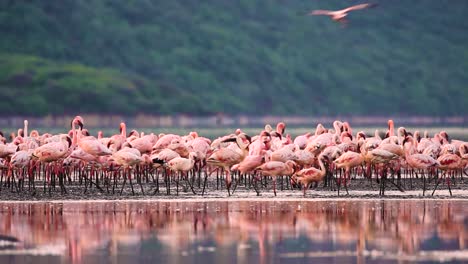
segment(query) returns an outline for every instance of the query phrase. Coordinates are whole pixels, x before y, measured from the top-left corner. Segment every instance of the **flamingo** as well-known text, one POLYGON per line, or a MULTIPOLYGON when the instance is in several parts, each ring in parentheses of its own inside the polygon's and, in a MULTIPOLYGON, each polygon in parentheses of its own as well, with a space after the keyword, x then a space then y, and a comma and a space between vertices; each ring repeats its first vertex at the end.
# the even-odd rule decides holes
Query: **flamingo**
MULTIPOLYGON (((406 142, 408 142, 407 146, 405 150, 405 154, 406 160, 409 166, 415 169, 419 169, 424 171, 427 170, 431 168, 434 168, 440 165, 440 163, 429 155, 421 154, 418 153, 412 154, 417 147, 417 142, 413 137, 409 136, 407 137, 406 137, 403 143, 404 147, 406 142)), ((424 183, 423 190, 423 195, 424 197, 425 189, 425 179, 424 172, 423 173, 423 179, 424 183)))
POLYGON ((176 157, 167 162, 166 165, 167 166, 173 171, 186 173, 194 168, 195 161, 195 157, 196 153, 194 152, 190 152, 188 158, 180 157, 176 157))
POLYGON ((308 133, 301 135, 297 136, 294 140, 294 144, 298 146, 301 150, 306 148, 308 140, 311 136, 311 134, 309 131, 308 133))
POLYGON ((72 145, 72 141, 69 136, 65 135, 61 135, 61 141, 59 142, 52 142, 41 146, 33 150, 32 156, 38 159, 43 162, 52 162, 65 157, 65 153, 66 155, 68 151, 68 148, 72 145))
MULTIPOLYGON (((67 154, 69 154, 69 150, 72 144, 71 138, 65 134, 60 135, 61 142, 54 142, 48 143, 37 148, 33 150, 32 155, 33 159, 36 159, 45 164, 47 168, 45 178, 50 183, 50 177, 51 173, 50 164, 58 161, 67 157, 67 154)), ((59 179, 62 192, 66 192, 61 178, 59 179)), ((57 170, 60 168, 56 167, 55 169, 57 170)), ((44 184, 45 187, 45 181, 44 184)))
MULTIPOLYGON (((187 182, 192 190, 193 194, 196 194, 193 188, 193 186, 188 179, 188 172, 193 169, 195 164, 196 154, 195 152, 190 152, 188 156, 188 158, 181 157, 177 157, 170 160, 169 162, 165 163, 165 164, 171 171, 176 172, 182 173, 182 177, 185 174, 187 182)), ((177 195, 178 193, 178 179, 177 181, 177 195)))
POLYGON ((172 141, 172 140, 177 139, 181 140, 180 139, 182 138, 178 135, 172 134, 167 134, 163 135, 160 135, 158 140, 157 141, 152 148, 153 154, 155 151, 158 152, 168 147, 172 141))
POLYGON ((141 137, 135 137, 131 136, 127 139, 127 143, 130 144, 131 147, 139 150, 141 154, 147 153, 151 153, 153 145, 157 142, 157 137, 153 134, 149 134, 151 135, 145 135, 141 137))
MULTIPOLYGON (((126 124, 123 122, 121 122, 119 126, 119 134, 112 135, 106 145, 111 151, 113 153, 121 149, 123 144, 126 142, 126 124)), ((103 143, 105 143, 105 141, 100 141, 103 143)))
POLYGON ((4 134, 1 130, 0 132, 0 144, 5 144, 6 142, 6 137, 5 139, 4 134))
MULTIPOLYGON (((447 172, 454 171, 460 168, 462 164, 462 160, 460 156, 451 153, 447 153, 438 157, 437 161, 440 165, 439 164, 438 168, 443 171, 443 176, 445 176, 450 195, 452 196, 452 193, 450 187, 450 177, 447 177, 447 172)), ((433 192, 432 194, 433 196, 435 192, 439 183, 442 178, 442 176, 437 182, 433 192)))
POLYGON ((285 146, 271 153, 270 158, 271 161, 278 161, 285 162, 289 160, 293 160, 297 159, 297 156, 295 155, 296 145, 292 144, 290 144, 285 146))
MULTIPOLYGON (((248 153, 248 146, 250 143, 250 137, 245 134, 241 134, 233 138, 227 139, 224 141, 235 141, 237 145, 237 149, 230 148, 228 147, 219 149, 213 152, 207 160, 207 163, 213 165, 217 167, 221 167, 226 173, 226 184, 228 191, 229 196, 230 194, 230 188, 232 180, 231 178, 230 169, 235 164, 242 162, 248 153)), ((214 171, 213 170, 210 174, 214 171)), ((206 183, 206 177, 205 180, 206 183)))
POLYGON ((14 154, 18 148, 18 146, 14 144, 8 143, 10 144, 0 144, 0 158, 5 158, 14 154))
POLYGON ((352 11, 365 9, 372 8, 377 6, 377 4, 373 3, 363 3, 365 4, 360 4, 352 6, 339 10, 334 11, 332 10, 314 10, 307 14, 310 15, 324 15, 329 16, 332 20, 344 24, 342 25, 346 25, 347 21, 345 17, 349 14, 348 13, 352 11))
POLYGON ((175 152, 174 150, 168 149, 164 149, 158 153, 154 153, 151 157, 153 163, 157 164, 161 164, 166 163, 173 159, 177 157, 180 157, 179 153, 175 152))
POLYGON ((285 162, 277 161, 271 161, 267 162, 260 166, 255 169, 259 170, 261 172, 262 176, 269 176, 273 177, 273 187, 275 197, 276 195, 276 180, 277 176, 291 176, 293 175, 295 171, 296 164, 293 160, 289 160, 285 162))
POLYGON ((248 155, 244 159, 244 160, 239 163, 234 165, 230 170, 237 171, 243 174, 252 172, 256 168, 264 163, 266 159, 266 154, 270 147, 271 136, 268 132, 264 130, 258 135, 256 140, 249 145, 249 151, 248 155))
POLYGON ((351 151, 348 151, 344 153, 343 154, 333 162, 337 165, 335 166, 340 169, 343 168, 345 169, 345 179, 350 179, 350 172, 352 168, 359 166, 364 162, 364 158, 362 154, 351 151))
MULTIPOLYGON (((127 178, 129 179, 132 190, 132 195, 136 194, 134 192, 132 183, 131 178, 131 173, 132 167, 141 163, 142 162, 142 158, 140 153, 138 150, 131 148, 125 147, 112 154, 112 158, 116 164, 122 167, 124 171, 124 180, 120 194, 122 194, 127 178)), ((142 186, 140 182, 140 186, 143 193, 144 193, 142 186)))
POLYGON ((169 149, 173 150, 178 153, 182 157, 187 158, 192 150, 189 145, 184 142, 183 142, 181 138, 176 138, 171 141, 171 143, 166 147, 169 149))
POLYGON ((309 151, 300 149, 297 149, 295 153, 295 161, 297 165, 304 167, 309 167, 313 164, 314 164, 316 158, 314 154, 309 151))
POLYGON ((303 192, 304 198, 306 195, 306 191, 309 187, 311 183, 317 183, 321 181, 325 178, 326 173, 326 169, 324 164, 323 161, 323 157, 321 154, 318 158, 320 169, 318 169, 314 167, 309 168, 298 171, 294 174, 294 178, 295 180, 303 185, 303 192))
MULTIPOLYGON (((23 172, 19 175, 19 179, 22 179, 25 171, 29 167, 32 156, 32 154, 33 150, 29 149, 28 150, 24 150, 18 151, 12 155, 10 162, 10 169, 9 173, 10 177, 13 172, 13 170, 19 170, 23 172)), ((28 170, 28 174, 31 176, 32 175, 30 170, 28 170)), ((31 184, 32 179, 30 178, 29 179, 31 184)))
POLYGON ((80 116, 76 116, 71 123, 73 136, 73 140, 72 145, 78 145, 81 149, 90 154, 94 156, 107 156, 112 154, 111 150, 104 145, 97 139, 93 136, 88 136, 82 137, 82 133, 79 131, 77 131, 75 126, 78 125, 81 131, 84 124, 83 120, 80 116))
POLYGON ((338 120, 333 121, 333 126, 335 130, 334 133, 329 132, 325 132, 321 134, 314 137, 311 137, 305 149, 309 149, 314 147, 317 145, 326 146, 335 145, 337 138, 339 141, 339 138, 342 132, 343 127, 343 123, 338 120))

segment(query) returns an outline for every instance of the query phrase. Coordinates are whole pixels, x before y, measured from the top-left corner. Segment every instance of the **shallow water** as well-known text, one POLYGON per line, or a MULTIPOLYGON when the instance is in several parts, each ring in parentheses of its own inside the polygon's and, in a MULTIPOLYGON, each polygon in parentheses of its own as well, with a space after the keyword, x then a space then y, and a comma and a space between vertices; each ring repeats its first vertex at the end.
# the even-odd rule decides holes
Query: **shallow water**
POLYGON ((201 199, 194 202, 178 201, 133 201, 0 203, 0 235, 16 237, 21 242, 13 244, 0 243, 0 263, 230 263, 306 263, 310 262, 359 263, 403 263, 417 261, 421 263, 445 262, 452 263, 468 263, 468 200, 335 200, 301 201, 287 200, 279 201, 239 200, 205 201, 201 199))
MULTIPOLYGON (((129 127, 127 130, 135 129, 146 134, 153 133, 159 134, 160 133, 173 133, 181 135, 186 135, 192 131, 197 131, 199 135, 212 139, 233 133, 239 127, 186 127, 188 128, 174 127, 140 128, 129 127)), ((449 135, 451 139, 456 139, 466 141, 468 140, 468 127, 464 126, 432 127, 410 127, 406 126, 407 131, 412 132, 418 130, 423 134, 426 130, 431 137, 436 133, 442 131, 446 131, 449 135)), ((353 127, 354 134, 358 131, 363 131, 368 135, 374 135, 376 130, 380 131, 381 136, 383 136, 387 130, 387 124, 380 126, 353 127)), ((285 132, 293 137, 307 133, 315 133, 315 127, 308 127, 288 126, 285 132)), ((89 128, 89 132, 93 135, 97 135, 98 131, 103 131, 105 136, 109 136, 119 132, 117 127, 115 128, 89 128)), ((58 133, 67 133, 69 128, 33 128, 38 130, 41 134, 47 132, 55 134, 58 133)), ((244 132, 252 136, 260 133, 265 127, 240 127, 244 132)), ((2 128, 2 130, 6 135, 12 132, 17 132, 18 128, 2 128)), ((326 127, 332 129, 331 124, 326 124, 326 127)))

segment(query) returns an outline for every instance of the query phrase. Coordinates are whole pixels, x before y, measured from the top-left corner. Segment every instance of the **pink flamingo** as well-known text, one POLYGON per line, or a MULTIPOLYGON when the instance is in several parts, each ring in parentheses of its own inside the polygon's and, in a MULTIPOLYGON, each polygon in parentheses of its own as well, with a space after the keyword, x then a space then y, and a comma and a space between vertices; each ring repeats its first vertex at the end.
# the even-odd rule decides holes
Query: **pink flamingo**
POLYGON ((413 137, 407 136, 404 141, 403 144, 405 147, 405 143, 408 142, 409 147, 406 147, 405 152, 406 161, 411 168, 422 170, 423 182, 424 183, 423 188, 423 197, 425 192, 425 186, 426 182, 424 172, 429 169, 434 168, 440 165, 438 161, 428 155, 423 154, 415 153, 415 149, 417 148, 417 141, 413 137))
POLYGON ((166 134, 164 135, 160 135, 159 139, 157 141, 154 145, 152 149, 153 153, 156 151, 157 152, 162 150, 168 147, 172 141, 172 140, 177 139, 181 140, 180 139, 182 138, 178 135, 172 134, 166 134))
POLYGON ((371 3, 363 3, 365 4, 360 4, 356 5, 343 9, 334 11, 330 10, 314 10, 307 15, 324 15, 328 16, 333 20, 342 23, 344 26, 347 22, 347 21, 345 17, 347 16, 349 12, 357 10, 365 9, 370 8, 377 6, 377 4, 371 3))
POLYGON ((123 122, 121 122, 119 126, 119 134, 112 135, 106 145, 111 151, 113 153, 121 149, 123 144, 126 142, 126 124, 123 122))
POLYGON ((318 169, 313 167, 305 169, 303 169, 295 173, 293 179, 302 184, 303 186, 303 192, 304 198, 306 195, 306 191, 310 186, 313 182, 317 183, 321 181, 325 178, 326 174, 326 170, 325 166, 323 162, 323 157, 321 154, 318 158, 320 169, 318 169))
MULTIPOLYGON (((445 176, 446 181, 449 191, 449 192, 452 197, 452 193, 450 187, 450 177, 451 176, 447 177, 447 173, 454 171, 461 168, 462 162, 462 161, 461 157, 455 154, 449 153, 439 156, 437 160, 437 161, 440 165, 437 167, 444 172, 442 176, 445 176)), ((439 184, 442 178, 443 177, 439 178, 437 182, 433 192, 432 193, 433 196, 439 184)))
MULTIPOLYGON (((285 162, 277 161, 269 161, 256 168, 261 172, 262 176, 269 176, 273 177, 273 186, 274 194, 276 197, 276 180, 277 176, 292 176, 292 175, 295 171, 295 169, 296 165, 294 161, 290 160, 289 160, 285 162)), ((257 191, 257 195, 259 194, 257 191)))
POLYGON ((340 169, 343 168, 345 169, 345 174, 344 178, 348 180, 350 179, 350 172, 352 168, 359 166, 364 162, 363 154, 350 151, 348 151, 344 153, 337 159, 333 162, 337 165, 335 166, 340 169))
MULTIPOLYGON (((235 141, 237 145, 236 149, 227 147, 219 149, 213 152, 209 158, 207 159, 207 163, 213 165, 217 167, 221 167, 226 173, 226 186, 228 190, 228 195, 230 195, 230 189, 232 181, 231 177, 230 168, 234 165, 238 163, 242 162, 248 153, 248 146, 250 143, 250 138, 245 134, 240 134, 234 138, 226 139, 225 142, 230 141, 235 141)), ((213 171, 208 174, 211 174, 215 170, 211 170, 213 171)), ((205 178, 205 184, 206 180, 207 174, 205 178)))
POLYGON ((141 154, 147 153, 151 153, 152 151, 153 145, 156 143, 157 139, 154 134, 149 134, 151 135, 144 135, 143 137, 135 138, 132 140, 127 139, 127 143, 131 145, 131 147, 139 150, 141 154))
POLYGON ((295 155, 296 145, 292 144, 288 144, 290 145, 286 145, 279 149, 271 153, 270 158, 271 161, 276 161, 285 162, 289 160, 293 160, 297 159, 297 156, 295 155))
MULTIPOLYGON (((133 166, 135 166, 141 163, 142 162, 142 158, 140 153, 138 150, 126 147, 112 154, 112 158, 116 164, 122 167, 124 172, 124 180, 120 194, 122 194, 127 178, 129 179, 133 195, 135 194, 133 188, 131 171, 133 166)), ((141 188, 143 194, 144 192, 143 188, 140 182, 140 186, 141 188)))
MULTIPOLYGON (((186 180, 190 187, 194 195, 196 193, 193 188, 193 186, 190 182, 188 178, 188 172, 194 168, 195 162, 196 153, 194 152, 190 152, 188 156, 188 158, 181 157, 177 157, 172 159, 168 162, 165 165, 172 171, 177 173, 181 173, 183 178, 185 176, 186 180)), ((178 186, 179 180, 176 180, 177 186, 177 195, 178 193, 178 186)))
POLYGON ((187 143, 186 145, 185 142, 183 142, 181 138, 176 138, 171 141, 171 143, 166 147, 169 149, 171 149, 178 153, 182 157, 187 158, 192 150, 187 143))
POLYGON ((298 136, 294 139, 293 143, 299 147, 299 149, 305 149, 305 148, 307 145, 308 140, 311 136, 311 134, 309 131, 308 133, 301 135, 298 136))
MULTIPOLYGON (((46 168, 46 173, 45 177, 50 185, 51 168, 51 164, 56 162, 62 159, 65 159, 69 153, 69 150, 72 144, 71 138, 68 135, 64 134, 60 136, 61 140, 60 142, 54 142, 48 143, 37 148, 33 150, 32 157, 36 159, 45 164, 46 168)), ((59 164, 55 164, 55 171, 57 175, 62 166, 59 167, 59 164)), ((59 178, 62 192, 66 192, 62 181, 59 178)), ((39 163, 36 164, 39 165, 39 163)))

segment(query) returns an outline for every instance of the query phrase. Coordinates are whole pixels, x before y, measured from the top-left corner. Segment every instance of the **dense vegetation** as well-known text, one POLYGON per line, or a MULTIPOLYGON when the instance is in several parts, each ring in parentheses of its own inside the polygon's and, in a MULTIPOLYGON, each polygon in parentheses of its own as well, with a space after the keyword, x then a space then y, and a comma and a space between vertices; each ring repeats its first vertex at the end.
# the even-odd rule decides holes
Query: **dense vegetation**
POLYGON ((338 9, 358 2, 335 0, 319 1, 285 0, 85 0, 0 0, 0 92, 3 96, 0 114, 30 114, 41 115, 66 112, 177 113, 209 114, 218 112, 256 114, 397 114, 468 115, 468 21, 465 14, 468 2, 463 0, 444 1, 436 0, 380 0, 378 8, 350 13, 350 25, 344 28, 325 17, 303 16, 310 9, 338 9))

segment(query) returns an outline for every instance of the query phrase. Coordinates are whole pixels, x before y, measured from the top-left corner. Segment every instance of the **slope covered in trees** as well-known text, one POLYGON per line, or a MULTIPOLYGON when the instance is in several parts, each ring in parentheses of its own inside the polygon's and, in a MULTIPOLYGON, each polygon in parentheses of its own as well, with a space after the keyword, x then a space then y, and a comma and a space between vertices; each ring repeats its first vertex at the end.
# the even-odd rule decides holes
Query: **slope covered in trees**
POLYGON ((378 8, 350 13, 350 25, 344 28, 324 17, 304 16, 311 9, 338 9, 358 2, 335 0, 320 1, 284 0, 153 0, 50 0, 0 1, 0 92, 9 100, 0 108, 0 114, 43 114, 81 111, 85 112, 156 113, 181 113, 204 114, 217 112, 259 114, 395 114, 462 115, 468 114, 468 35, 466 31, 468 24, 464 14, 468 7, 468 2, 461 0, 446 1, 430 0, 380 0, 378 8))

